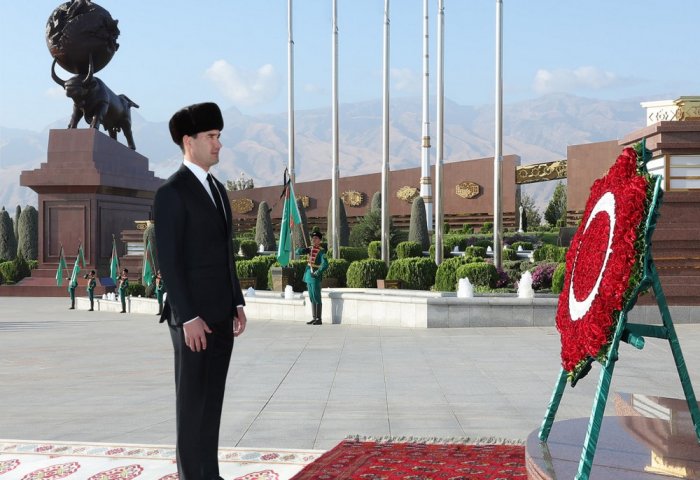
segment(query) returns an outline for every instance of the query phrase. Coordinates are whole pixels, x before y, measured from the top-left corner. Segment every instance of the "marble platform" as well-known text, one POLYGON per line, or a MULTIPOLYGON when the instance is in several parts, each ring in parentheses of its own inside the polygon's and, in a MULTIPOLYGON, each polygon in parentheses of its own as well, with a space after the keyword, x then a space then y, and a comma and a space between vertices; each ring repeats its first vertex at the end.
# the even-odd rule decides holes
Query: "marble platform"
MULTIPOLYGON (((470 298, 458 298, 455 293, 411 290, 330 288, 322 290, 323 306, 322 318, 324 324, 336 324, 415 328, 515 327, 554 326, 558 296, 550 294, 538 294, 533 298, 518 298, 513 294, 480 295, 470 298)), ((287 299, 282 292, 256 291, 246 293, 246 314, 249 319, 297 322, 306 322, 311 319, 311 309, 307 293, 294 293, 292 298, 287 299)), ((658 308, 654 305, 634 307, 628 318, 631 323, 661 324, 658 308)), ((700 308, 689 306, 672 306, 670 310, 674 323, 700 323, 700 308)), ((130 297, 127 301, 127 311, 131 313, 153 314, 157 313, 157 302, 152 298, 130 297)), ((96 299, 95 310, 114 312, 122 309, 118 301, 96 299)), ((87 298, 78 296, 76 305, 78 309, 86 310, 90 307, 87 298)))
MULTIPOLYGON (((615 394, 609 401, 614 402, 616 416, 608 416, 604 418, 589 478, 597 480, 656 480, 678 478, 700 480, 700 444, 695 434, 687 403, 684 399, 674 399, 636 394, 615 394)), ((546 443, 540 442, 537 429, 529 435, 526 444, 526 466, 529 480, 567 480, 576 478, 589 418, 579 418, 555 422, 546 443)))

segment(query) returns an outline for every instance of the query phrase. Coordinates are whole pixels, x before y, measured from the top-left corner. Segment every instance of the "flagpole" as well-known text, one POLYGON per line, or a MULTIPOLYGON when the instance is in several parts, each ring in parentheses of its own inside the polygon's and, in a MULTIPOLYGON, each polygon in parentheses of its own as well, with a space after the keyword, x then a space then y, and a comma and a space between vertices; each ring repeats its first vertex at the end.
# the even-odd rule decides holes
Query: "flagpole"
POLYGON ((444 139, 444 4, 443 0, 438 0, 437 53, 437 97, 436 114, 437 118, 436 135, 436 157, 435 180, 435 211, 436 215, 435 224, 435 264, 440 265, 443 260, 443 225, 444 221, 443 200, 443 173, 444 153, 443 149, 444 139))
POLYGON ((424 199, 426 214, 427 231, 433 231, 433 218, 432 191, 430 175, 430 133, 429 110, 429 4, 428 0, 424 0, 423 9, 424 13, 423 26, 423 106, 422 117, 423 121, 422 140, 422 154, 420 188, 420 196, 424 199))
POLYGON ((389 99, 389 71, 390 49, 390 0, 385 0, 384 13, 383 61, 383 136, 382 176, 381 199, 381 255, 382 259, 388 266, 390 261, 389 221, 390 217, 388 197, 389 199, 389 164, 390 160, 389 153, 390 120, 389 99))
POLYGON ((332 255, 334 259, 339 259, 339 210, 338 205, 339 155, 338 120, 338 35, 337 12, 337 0, 333 0, 332 3, 332 137, 332 160, 333 164, 332 169, 331 207, 332 217, 331 221, 332 227, 332 255))
POLYGON ((293 39, 292 0, 288 0, 288 168, 291 181, 295 181, 295 131, 294 88, 294 43, 293 39))
POLYGON ((494 211, 493 234, 493 263, 496 268, 501 268, 502 240, 502 206, 501 202, 502 184, 501 176, 502 174, 502 137, 503 109, 502 105, 503 97, 502 58, 502 0, 496 0, 496 61, 495 128, 494 178, 494 211))

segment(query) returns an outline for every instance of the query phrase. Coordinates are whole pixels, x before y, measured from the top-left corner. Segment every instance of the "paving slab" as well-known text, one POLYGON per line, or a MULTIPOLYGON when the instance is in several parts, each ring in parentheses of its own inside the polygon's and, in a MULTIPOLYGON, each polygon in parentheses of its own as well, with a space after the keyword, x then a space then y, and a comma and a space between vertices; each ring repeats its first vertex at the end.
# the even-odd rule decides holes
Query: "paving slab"
MULTIPOLYGON (((350 325, 309 326, 295 322, 251 319, 244 335, 236 339, 229 377, 220 435, 222 447, 329 449, 347 436, 498 437, 524 441, 541 423, 559 371, 559 336, 554 327, 398 328, 350 325)), ((174 390, 172 347, 167 329, 154 315, 68 310, 68 299, 0 297, 0 438, 147 444, 173 444, 175 440, 174 390)), ((650 338, 641 352, 623 343, 610 390, 668 397, 685 398, 667 341, 650 338)), ((556 419, 560 420, 589 416, 599 371, 599 366, 573 389, 567 387, 556 419)), ((700 324, 675 325, 696 394, 700 393, 700 324)), ((486 325, 489 319, 474 319, 477 324, 486 325)), ((614 413, 609 401, 608 414, 614 413)))

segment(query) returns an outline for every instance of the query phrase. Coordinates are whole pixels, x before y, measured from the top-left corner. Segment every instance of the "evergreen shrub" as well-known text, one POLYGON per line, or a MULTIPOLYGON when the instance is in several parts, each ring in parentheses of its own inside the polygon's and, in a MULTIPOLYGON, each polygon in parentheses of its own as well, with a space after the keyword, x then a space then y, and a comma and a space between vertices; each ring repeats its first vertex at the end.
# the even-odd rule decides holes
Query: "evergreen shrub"
POLYGON ((496 267, 492 264, 484 262, 480 262, 478 263, 469 263, 459 266, 456 271, 455 279, 468 278, 473 285, 478 286, 482 286, 491 288, 495 288, 499 277, 496 267))
POLYGON ((508 260, 513 261, 517 259, 517 251, 511 248, 506 247, 503 250, 502 260, 508 260))
POLYGON ((371 241, 368 246, 367 249, 368 258, 373 259, 381 259, 381 241, 377 240, 375 241, 371 241))
POLYGON ((16 266, 14 261, 7 261, 0 263, 0 275, 3 279, 3 283, 7 284, 15 282, 16 275, 16 266))
POLYGON ((258 251, 258 245, 255 240, 240 240, 240 249, 245 259, 251 259, 257 255, 258 251))
MULTIPOLYGON (((447 259, 452 257, 451 252, 452 251, 448 246, 443 243, 443 253, 442 258, 444 259, 442 260, 447 259)), ((434 259, 435 257, 435 246, 436 245, 432 244, 429 249, 429 257, 434 259)))
POLYGON ((562 262, 557 264, 557 266, 553 273, 552 280, 551 289, 552 293, 561 293, 563 289, 564 282, 566 270, 566 262, 562 262))
MULTIPOLYGON (((346 259, 342 258, 338 259, 328 258, 328 267, 325 271, 323 277, 326 278, 333 278, 337 279, 339 288, 342 288, 346 286, 346 274, 351 262, 346 259)), ((341 247, 341 250, 345 247, 341 247)))
MULTIPOLYGON (((357 247, 341 246, 339 249, 339 258, 347 261, 350 263, 354 261, 360 260, 368 258, 368 248, 361 247, 357 247)), ((332 257, 332 250, 330 250, 328 254, 328 258, 332 257)))
POLYGON ((248 260, 238 260, 236 263, 236 267, 238 278, 256 278, 256 284, 255 288, 258 290, 269 290, 271 285, 268 285, 268 272, 270 265, 276 261, 275 257, 270 255, 261 255, 248 260))
POLYGON ((484 222, 480 230, 480 233, 492 233, 493 231, 493 222, 484 222))
POLYGON ((396 248, 397 259, 417 257, 423 257, 423 250, 421 244, 417 242, 413 241, 406 241, 398 244, 396 248))
POLYGON ((353 262, 349 265, 346 276, 347 281, 346 283, 348 288, 376 288, 376 283, 377 279, 382 279, 386 278, 388 271, 386 263, 381 260, 371 258, 353 262))
POLYGON ((456 291, 457 283, 456 270, 462 265, 472 262, 483 262, 484 259, 465 256, 460 256, 456 257, 446 258, 437 268, 435 280, 435 290, 442 291, 452 292, 456 291))
POLYGON ((435 278, 437 266, 432 259, 424 258, 405 258, 403 259, 398 259, 391 263, 387 276, 387 280, 401 280, 402 288, 418 290, 430 290, 431 286, 435 283, 435 278))
POLYGON ((146 295, 145 286, 138 282, 134 282, 130 281, 127 290, 127 296, 136 297, 140 297, 138 296, 145 297, 146 295))
POLYGON ((557 263, 565 260, 567 249, 566 247, 559 247, 555 245, 547 244, 543 244, 542 246, 534 250, 533 255, 533 260, 536 262, 540 262, 544 261, 549 262, 555 262, 557 263))
POLYGON ((486 248, 482 246, 477 245, 473 245, 465 248, 465 256, 479 257, 484 258, 486 257, 486 248))
POLYGON ((517 251, 518 247, 522 247, 523 250, 533 250, 533 243, 528 241, 516 241, 511 244, 510 248, 512 248, 517 251))

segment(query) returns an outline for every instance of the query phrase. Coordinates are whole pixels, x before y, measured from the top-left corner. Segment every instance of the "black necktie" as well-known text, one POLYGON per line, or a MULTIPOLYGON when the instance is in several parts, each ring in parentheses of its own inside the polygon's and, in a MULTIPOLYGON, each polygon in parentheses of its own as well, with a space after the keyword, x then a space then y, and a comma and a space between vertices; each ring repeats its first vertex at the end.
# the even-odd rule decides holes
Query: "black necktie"
POLYGON ((207 174, 207 179, 216 207, 219 212, 224 223, 226 223, 226 217, 219 191, 215 183, 211 174, 207 174))

